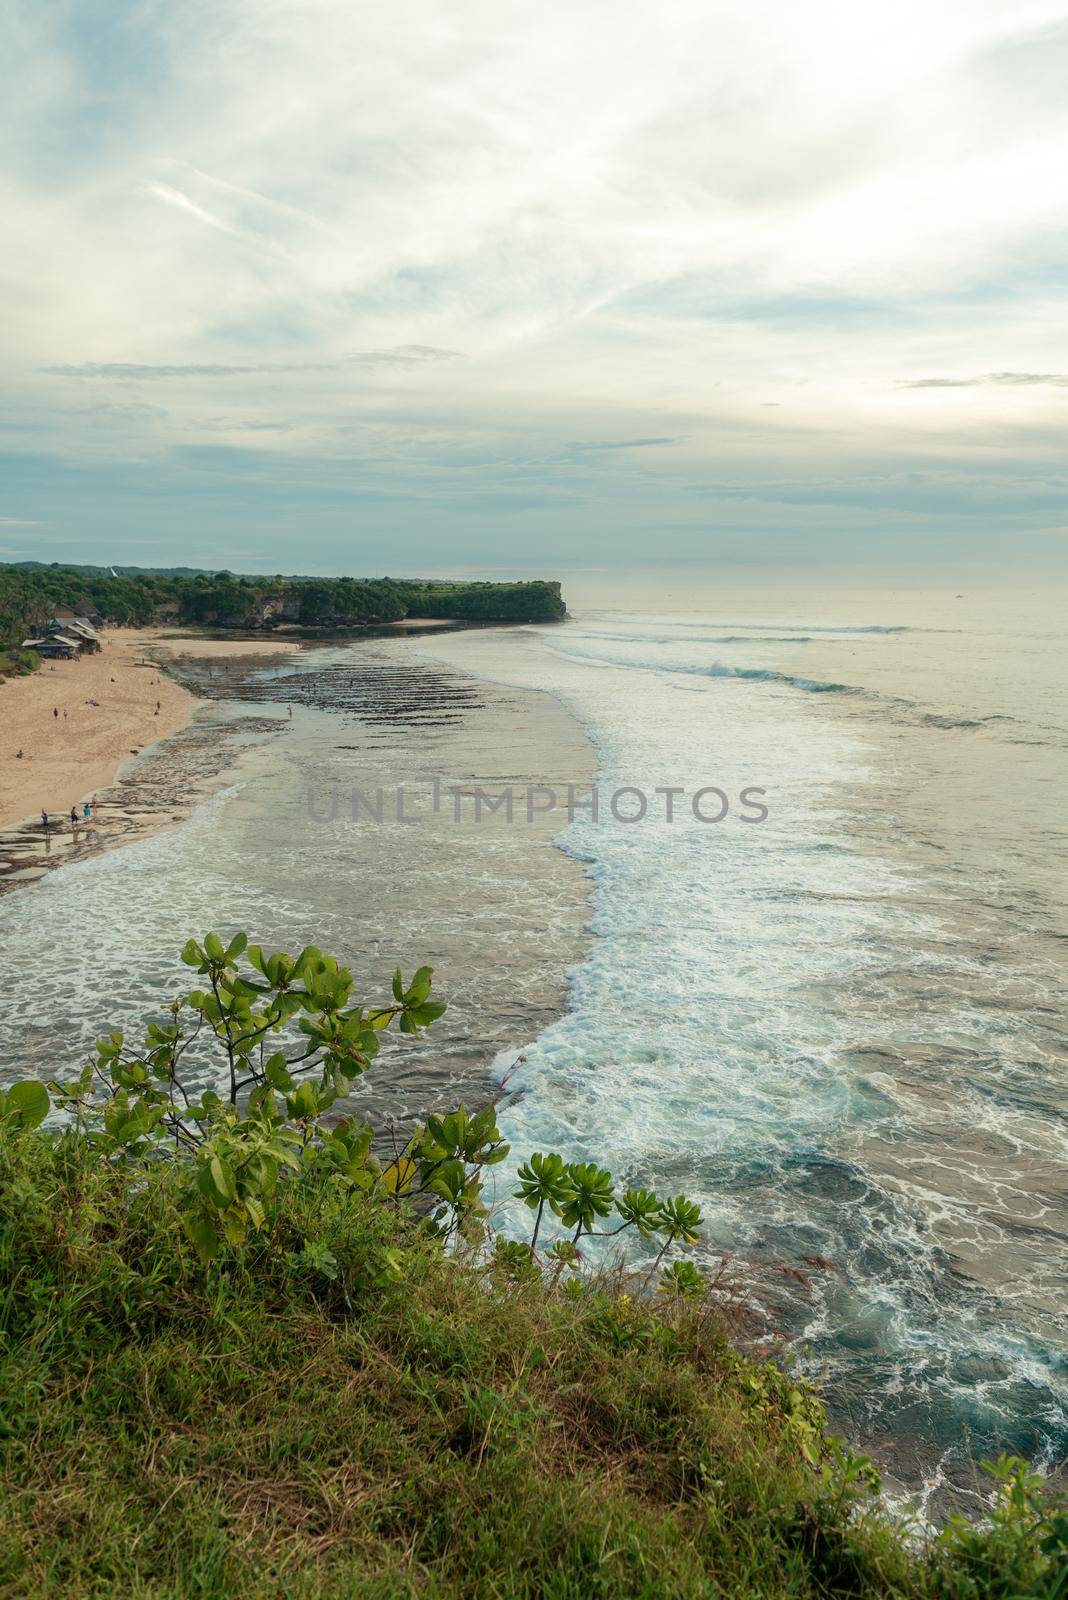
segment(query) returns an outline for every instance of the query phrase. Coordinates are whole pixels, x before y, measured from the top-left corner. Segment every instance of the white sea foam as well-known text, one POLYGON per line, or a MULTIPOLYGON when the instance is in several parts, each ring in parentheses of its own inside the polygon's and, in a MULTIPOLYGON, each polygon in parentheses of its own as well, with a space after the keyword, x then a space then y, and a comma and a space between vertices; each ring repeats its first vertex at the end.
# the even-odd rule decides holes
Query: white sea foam
MULTIPOLYGON (((621 785, 765 789, 768 821, 704 826, 684 809, 670 826, 660 816, 635 824, 577 816, 557 842, 588 867, 593 945, 572 974, 568 1014, 497 1058, 501 1073, 522 1053, 503 1123, 520 1156, 545 1147, 604 1162, 623 1178, 698 1197, 709 1219, 707 1248, 736 1250, 765 1266, 824 1256, 842 1267, 799 1298, 793 1326, 839 1374, 847 1410, 915 1418, 917 1399, 929 1404, 932 1435, 946 1441, 966 1420, 978 1436, 1047 1443, 1064 1421, 1064 1348, 1041 1305, 1056 1297, 1038 1239, 1020 1240, 1037 1209, 1024 1198, 1038 1163, 1068 1158, 1064 1121, 1039 1128, 1022 1095, 997 1088, 1027 1033, 1027 1018, 984 1002, 999 981, 982 948, 949 940, 925 878, 894 847, 893 827, 857 826, 879 814, 870 726, 824 709, 839 696, 798 691, 840 688, 765 664, 805 641, 774 639, 775 626, 753 624, 754 639, 726 659, 708 624, 613 616, 538 632, 441 636, 416 648, 495 681, 540 688, 558 696, 586 727, 597 747, 602 795, 621 785), (925 985, 938 993, 937 1010, 923 1002, 925 985)), ((901 629, 805 626, 808 633, 906 635, 901 629)))

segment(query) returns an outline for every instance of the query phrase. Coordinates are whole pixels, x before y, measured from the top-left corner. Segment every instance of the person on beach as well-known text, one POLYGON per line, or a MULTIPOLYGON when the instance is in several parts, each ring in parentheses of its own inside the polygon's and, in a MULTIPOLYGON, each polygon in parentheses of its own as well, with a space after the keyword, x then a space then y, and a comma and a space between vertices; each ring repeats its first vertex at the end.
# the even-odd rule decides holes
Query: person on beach
POLYGON ((54 709, 54 718, 58 719, 59 715, 59 711, 58 707, 54 709))
POLYGON ((90 804, 88 801, 84 803, 83 810, 83 819, 86 821, 90 820, 91 814, 91 809, 90 804))
POLYGON ((49 827, 49 815, 46 810, 42 809, 41 817, 42 819, 42 826, 46 831, 49 827))
POLYGON ((70 819, 72 826, 72 831, 76 830, 78 818, 77 817, 76 807, 73 804, 70 811, 70 819))

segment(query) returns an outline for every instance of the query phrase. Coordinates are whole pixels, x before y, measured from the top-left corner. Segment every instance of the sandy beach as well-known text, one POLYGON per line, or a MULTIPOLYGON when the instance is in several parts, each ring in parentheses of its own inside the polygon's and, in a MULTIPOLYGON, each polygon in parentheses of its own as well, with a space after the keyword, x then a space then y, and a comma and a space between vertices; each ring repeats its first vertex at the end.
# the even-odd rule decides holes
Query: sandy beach
POLYGON ((105 634, 101 653, 68 662, 43 663, 38 672, 28 677, 7 679, 0 688, 0 827, 41 814, 42 810, 64 817, 74 805, 113 783, 121 763, 133 752, 184 727, 199 703, 192 694, 166 677, 145 654, 158 637, 155 629, 110 629, 105 634))
POLYGON ((201 701, 161 671, 158 662, 165 657, 223 658, 243 655, 282 656, 300 648, 295 641, 249 640, 166 637, 165 629, 107 629, 102 653, 68 662, 45 663, 31 677, 6 679, 0 686, 0 828, 40 817, 42 809, 62 820, 74 806, 114 783, 119 768, 129 756, 185 727, 201 701))

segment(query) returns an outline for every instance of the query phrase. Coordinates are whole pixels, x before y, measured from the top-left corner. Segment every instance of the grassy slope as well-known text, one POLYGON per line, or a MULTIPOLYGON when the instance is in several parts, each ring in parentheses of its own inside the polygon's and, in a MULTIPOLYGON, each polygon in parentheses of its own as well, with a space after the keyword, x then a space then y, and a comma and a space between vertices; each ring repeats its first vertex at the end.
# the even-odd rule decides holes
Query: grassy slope
POLYGON ((35 1136, 0 1151, 0 1594, 94 1596, 474 1597, 589 1597, 990 1596, 1018 1593, 972 1562, 950 1567, 908 1556, 898 1536, 874 1520, 855 1521, 801 1454, 793 1385, 733 1353, 711 1313, 685 1307, 650 1310, 590 1289, 551 1293, 443 1259, 399 1228, 384 1206, 342 1204, 322 1190, 295 1201, 271 1240, 203 1270, 183 1242, 163 1183, 141 1188, 35 1136))

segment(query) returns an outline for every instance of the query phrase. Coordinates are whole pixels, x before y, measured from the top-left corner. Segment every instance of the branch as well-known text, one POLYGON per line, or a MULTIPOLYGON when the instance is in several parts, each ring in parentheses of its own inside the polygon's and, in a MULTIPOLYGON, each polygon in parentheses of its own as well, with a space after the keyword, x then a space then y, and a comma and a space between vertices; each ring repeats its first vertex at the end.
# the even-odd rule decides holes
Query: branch
POLYGON ((226 1037, 229 1066, 230 1086, 230 1106, 236 1106, 236 1097, 237 1093, 235 1059, 233 1035, 228 1016, 223 1009, 220 997, 216 975, 212 971, 211 976, 212 990, 221 1014, 226 1037))

